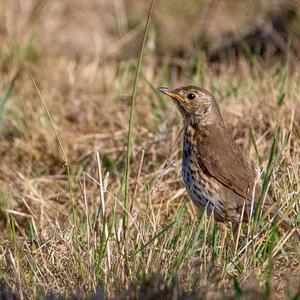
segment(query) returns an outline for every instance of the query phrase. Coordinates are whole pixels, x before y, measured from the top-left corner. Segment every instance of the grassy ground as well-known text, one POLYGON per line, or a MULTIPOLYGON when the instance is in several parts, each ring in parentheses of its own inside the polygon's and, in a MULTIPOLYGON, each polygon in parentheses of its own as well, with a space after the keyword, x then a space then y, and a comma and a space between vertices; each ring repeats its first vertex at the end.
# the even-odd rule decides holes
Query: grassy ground
POLYGON ((2 1, 0 35, 0 70, 2 79, 0 83, 0 208, 1 212, 0 269, 0 281, 22 298, 37 298, 48 292, 70 296, 74 294, 86 295, 99 290, 109 297, 138 298, 237 298, 300 299, 300 252, 298 243, 289 234, 278 229, 265 219, 242 226, 238 244, 234 244, 230 225, 225 247, 221 247, 221 230, 211 216, 199 216, 186 195, 180 172, 181 144, 181 120, 175 106, 156 91, 157 86, 176 86, 194 84, 207 88, 216 96, 228 128, 247 156, 260 167, 262 180, 268 185, 278 207, 299 229, 300 219, 300 108, 300 85, 299 60, 292 55, 264 59, 250 54, 215 64, 209 64, 203 51, 193 47, 192 55, 171 57, 156 51, 159 17, 159 8, 154 6, 154 16, 158 15, 150 27, 137 89, 136 102, 132 130, 132 151, 128 186, 128 201, 126 205, 126 166, 129 117, 137 61, 136 55, 145 23, 148 6, 139 17, 128 19, 126 14, 127 2, 115 1, 115 5, 90 0, 85 2, 9 1, 2 1))

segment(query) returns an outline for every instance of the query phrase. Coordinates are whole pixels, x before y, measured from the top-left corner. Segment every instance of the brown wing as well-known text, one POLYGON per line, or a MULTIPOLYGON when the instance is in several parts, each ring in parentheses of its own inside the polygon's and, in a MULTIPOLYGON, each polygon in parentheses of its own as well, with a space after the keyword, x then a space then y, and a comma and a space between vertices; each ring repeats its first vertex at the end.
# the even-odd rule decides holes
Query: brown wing
MULTIPOLYGON (((255 176, 250 166, 244 158, 242 153, 237 145, 223 127, 215 126, 209 129, 209 134, 206 134, 203 139, 203 135, 199 135, 202 139, 194 144, 198 145, 197 150, 198 155, 197 160, 201 168, 202 168, 219 182, 223 185, 230 189, 240 196, 251 199, 255 181, 255 176)), ((256 199, 258 197, 261 189, 258 185, 255 192, 256 199)), ((193 137, 197 138, 197 134, 193 137)))

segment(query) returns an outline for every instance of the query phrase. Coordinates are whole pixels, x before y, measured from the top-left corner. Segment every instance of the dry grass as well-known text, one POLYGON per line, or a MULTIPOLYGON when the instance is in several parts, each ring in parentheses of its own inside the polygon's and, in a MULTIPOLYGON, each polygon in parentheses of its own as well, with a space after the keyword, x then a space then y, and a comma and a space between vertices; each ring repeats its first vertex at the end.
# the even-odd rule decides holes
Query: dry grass
POLYGON ((265 171, 269 159, 274 154, 270 191, 282 211, 299 227, 300 219, 300 109, 300 74, 297 70, 299 63, 296 59, 273 60, 271 65, 255 57, 241 58, 232 63, 208 64, 202 52, 194 50, 194 55, 185 59, 157 56, 155 46, 155 28, 151 27, 145 50, 141 76, 138 82, 136 107, 132 135, 132 152, 128 211, 124 206, 124 176, 129 113, 136 61, 124 50, 143 30, 146 11, 139 17, 142 23, 128 31, 127 2, 92 1, 78 2, 16 1, 1 2, 4 7, 1 11, 0 42, 1 97, 0 108, 0 200, 2 237, 0 243, 0 280, 23 298, 36 298, 49 291, 67 295, 94 292, 100 287, 110 298, 120 294, 123 298, 160 297, 174 298, 191 293, 194 298, 254 297, 298 299, 300 292, 299 245, 285 232, 280 231, 266 220, 260 226, 262 233, 252 240, 252 226, 247 237, 247 225, 243 225, 237 249, 233 245, 233 238, 230 232, 225 248, 220 247, 220 229, 211 217, 205 215, 200 218, 186 196, 180 173, 181 146, 177 139, 182 125, 176 108, 155 90, 155 86, 195 83, 212 91, 217 98, 229 129, 248 157, 265 171), (290 137, 277 161, 276 158, 289 132, 290 137), (129 218, 124 234, 124 215, 129 218), (51 122, 41 100, 45 101, 45 105, 51 116, 51 122), (271 147, 276 135, 276 143, 273 153, 271 147), (37 85, 36 89, 29 75, 29 71, 37 85), (64 163, 67 157, 68 168, 64 163))

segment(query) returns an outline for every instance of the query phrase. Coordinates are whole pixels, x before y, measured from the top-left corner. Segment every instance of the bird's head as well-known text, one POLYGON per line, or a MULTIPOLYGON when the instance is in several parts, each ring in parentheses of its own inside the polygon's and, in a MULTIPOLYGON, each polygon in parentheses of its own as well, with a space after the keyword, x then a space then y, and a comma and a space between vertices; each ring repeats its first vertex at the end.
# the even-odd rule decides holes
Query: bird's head
POLYGON ((184 118, 185 122, 193 122, 200 123, 200 125, 208 125, 212 124, 221 119, 222 120, 217 103, 212 94, 208 91, 202 88, 197 87, 193 86, 186 86, 174 89, 163 87, 159 87, 158 89, 173 99, 180 111, 184 118))

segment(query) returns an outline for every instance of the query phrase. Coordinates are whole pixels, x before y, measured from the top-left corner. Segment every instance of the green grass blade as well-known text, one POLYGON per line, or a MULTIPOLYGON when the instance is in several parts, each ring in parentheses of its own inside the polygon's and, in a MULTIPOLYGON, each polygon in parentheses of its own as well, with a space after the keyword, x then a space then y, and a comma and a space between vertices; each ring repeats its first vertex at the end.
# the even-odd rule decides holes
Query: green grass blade
POLYGON ((75 204, 73 196, 72 187, 72 181, 70 167, 68 161, 67 155, 65 151, 59 134, 55 126, 54 122, 46 104, 45 100, 44 100, 36 83, 34 79, 31 74, 32 73, 28 73, 30 78, 39 97, 45 110, 49 120, 54 133, 57 140, 60 148, 63 155, 64 160, 66 164, 67 171, 68 177, 68 181, 70 197, 71 201, 72 211, 73 221, 75 225, 76 223, 76 215, 75 204))
MULTIPOLYGON (((150 23, 151 16, 154 4, 154 0, 151 0, 150 7, 149 9, 146 23, 139 55, 133 86, 131 101, 129 121, 128 129, 127 144, 127 158, 125 172, 125 194, 124 205, 126 210, 128 210, 129 196, 129 188, 130 168, 131 151, 132 143, 132 132, 134 112, 135 110, 136 96, 137 84, 140 72, 142 61, 143 54, 145 46, 146 39, 150 23)), ((125 234, 127 226, 128 221, 128 217, 126 213, 124 213, 124 218, 123 222, 124 230, 124 234, 125 234)))
POLYGON ((262 158, 259 153, 257 146, 255 137, 253 132, 250 126, 249 130, 250 140, 254 147, 255 153, 258 160, 259 166, 262 166, 262 158))
POLYGON ((284 149, 287 144, 290 137, 290 132, 285 136, 284 141, 276 155, 276 152, 275 154, 277 142, 277 136, 275 136, 273 142, 270 153, 267 168, 264 174, 263 179, 262 190, 260 198, 258 202, 257 209, 256 209, 254 217, 255 222, 256 224, 261 215, 263 203, 263 200, 267 192, 272 172, 275 166, 278 162, 281 156, 284 149))
POLYGON ((9 99, 11 95, 16 81, 20 73, 20 68, 15 74, 10 82, 8 87, 6 88, 3 96, 0 103, 0 130, 1 132, 4 120, 4 113, 6 105, 7 104, 9 99))
POLYGON ((130 259, 132 258, 140 252, 142 251, 157 239, 172 227, 176 222, 177 221, 174 221, 172 222, 166 226, 158 233, 146 243, 135 251, 130 257, 130 259))
POLYGON ((280 106, 284 103, 284 98, 285 100, 287 86, 288 80, 289 70, 289 66, 288 62, 287 62, 283 69, 283 73, 280 84, 279 89, 279 91, 277 97, 277 105, 280 106))

